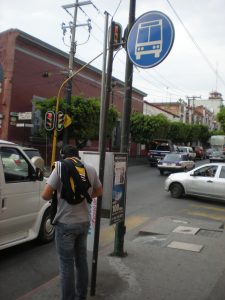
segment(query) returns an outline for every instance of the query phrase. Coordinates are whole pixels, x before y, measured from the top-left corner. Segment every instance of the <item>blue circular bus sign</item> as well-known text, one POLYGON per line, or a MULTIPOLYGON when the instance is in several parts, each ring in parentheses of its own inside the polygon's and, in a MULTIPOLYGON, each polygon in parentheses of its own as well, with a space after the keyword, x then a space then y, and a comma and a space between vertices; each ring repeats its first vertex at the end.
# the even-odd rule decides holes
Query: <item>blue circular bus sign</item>
POLYGON ((157 11, 152 11, 144 14, 139 17, 136 21, 132 27, 128 36, 127 45, 127 49, 129 57, 133 64, 139 67, 144 68, 151 68, 161 63, 166 57, 169 53, 173 45, 174 39, 175 34, 173 25, 171 21, 164 13, 157 11))

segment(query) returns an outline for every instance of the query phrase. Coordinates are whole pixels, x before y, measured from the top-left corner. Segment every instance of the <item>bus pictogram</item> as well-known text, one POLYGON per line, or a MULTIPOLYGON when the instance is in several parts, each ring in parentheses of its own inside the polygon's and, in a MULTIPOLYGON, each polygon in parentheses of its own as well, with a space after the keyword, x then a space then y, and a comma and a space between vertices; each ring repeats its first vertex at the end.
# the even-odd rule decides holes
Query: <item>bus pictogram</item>
POLYGON ((142 55, 150 54, 154 54, 155 58, 159 57, 162 50, 163 39, 162 20, 163 19, 159 19, 159 20, 150 21, 141 23, 138 25, 138 29, 135 47, 135 55, 137 60, 139 60, 140 59, 142 55))

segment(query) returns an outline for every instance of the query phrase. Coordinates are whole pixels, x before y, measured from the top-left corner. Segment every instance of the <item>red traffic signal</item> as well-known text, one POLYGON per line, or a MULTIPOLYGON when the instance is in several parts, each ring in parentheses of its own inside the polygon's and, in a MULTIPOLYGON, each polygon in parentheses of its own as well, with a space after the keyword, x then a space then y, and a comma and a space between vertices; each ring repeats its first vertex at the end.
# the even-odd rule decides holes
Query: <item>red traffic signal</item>
POLYGON ((55 125, 55 113, 52 111, 47 111, 45 114, 45 129, 48 131, 50 131, 54 129, 55 125))
POLYGON ((114 26, 114 30, 113 43, 113 49, 116 50, 120 48, 121 47, 122 39, 122 28, 121 24, 120 24, 116 22, 114 26))
POLYGON ((61 131, 64 127, 64 113, 60 111, 57 113, 57 118, 56 127, 57 131, 61 131))

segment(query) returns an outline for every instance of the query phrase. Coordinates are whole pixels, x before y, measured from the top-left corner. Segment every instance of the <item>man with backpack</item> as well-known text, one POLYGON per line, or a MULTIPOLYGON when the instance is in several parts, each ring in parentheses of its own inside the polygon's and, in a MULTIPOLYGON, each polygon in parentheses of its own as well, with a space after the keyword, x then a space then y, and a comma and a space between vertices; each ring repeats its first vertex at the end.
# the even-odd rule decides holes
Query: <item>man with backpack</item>
POLYGON ((88 283, 87 245, 87 236, 90 224, 90 220, 88 202, 93 198, 102 195, 102 186, 95 169, 90 165, 82 163, 79 158, 79 154, 77 148, 71 145, 67 145, 62 148, 61 153, 63 160, 55 162, 55 167, 48 179, 42 194, 42 199, 47 200, 52 199, 55 192, 57 193, 57 210, 53 222, 55 225, 55 236, 56 248, 59 258, 59 269, 61 282, 62 300, 81 300, 86 299, 87 295, 88 283))

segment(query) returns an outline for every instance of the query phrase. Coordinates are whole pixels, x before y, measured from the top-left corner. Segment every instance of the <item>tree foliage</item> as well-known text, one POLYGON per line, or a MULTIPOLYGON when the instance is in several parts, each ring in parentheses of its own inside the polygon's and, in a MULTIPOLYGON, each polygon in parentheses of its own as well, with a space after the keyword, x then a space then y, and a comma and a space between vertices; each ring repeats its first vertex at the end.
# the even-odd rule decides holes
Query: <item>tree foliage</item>
MULTIPOLYGON (((69 136, 74 139, 78 147, 81 148, 81 146, 86 144, 89 139, 91 140, 98 139, 99 133, 100 106, 100 102, 98 98, 86 98, 82 96, 73 96, 71 99, 71 103, 68 105, 64 99, 59 99, 59 111, 66 112, 72 119, 72 123, 69 128, 69 136)), ((45 113, 50 110, 55 111, 56 109, 56 98, 51 98, 44 101, 36 101, 36 109, 40 110, 42 115, 42 119, 44 120, 45 113)), ((107 126, 107 136, 111 136, 112 131, 116 124, 119 114, 114 106, 110 106, 108 113, 107 126)), ((40 135, 47 134, 52 135, 52 132, 46 132, 43 121, 43 126, 40 131, 40 135)), ((63 131, 58 134, 59 138, 62 138, 63 131)))
POLYGON ((135 143, 148 144, 152 139, 157 138, 163 138, 168 132, 170 126, 169 122, 165 116, 161 114, 154 116, 144 115, 140 113, 135 113, 131 115, 130 130, 130 131, 132 138, 132 139, 135 143))
POLYGON ((139 113, 134 113, 131 117, 130 131, 133 142, 148 145, 150 141, 156 138, 162 138, 171 139, 175 143, 179 144, 184 143, 184 144, 191 143, 196 143, 199 141, 204 144, 209 140, 210 134, 207 126, 204 125, 188 124, 176 121, 169 121, 165 116, 161 114, 154 116, 147 115, 143 115, 139 113))
POLYGON ((223 130, 223 135, 225 131, 225 107, 221 107, 220 110, 217 115, 217 120, 220 122, 222 130, 223 130))

